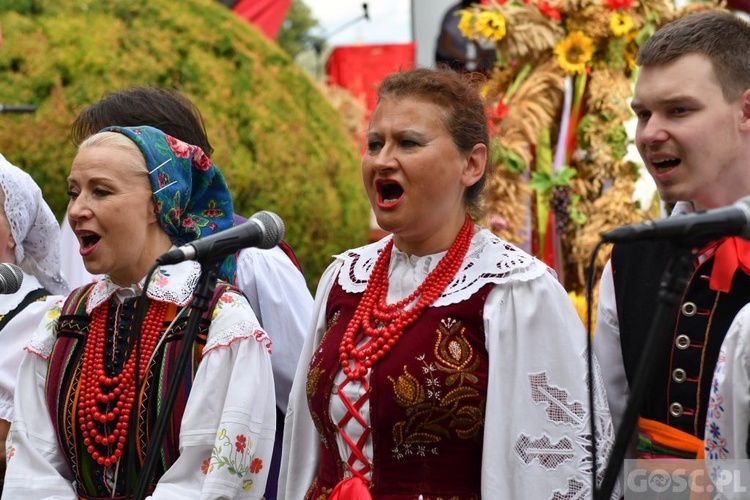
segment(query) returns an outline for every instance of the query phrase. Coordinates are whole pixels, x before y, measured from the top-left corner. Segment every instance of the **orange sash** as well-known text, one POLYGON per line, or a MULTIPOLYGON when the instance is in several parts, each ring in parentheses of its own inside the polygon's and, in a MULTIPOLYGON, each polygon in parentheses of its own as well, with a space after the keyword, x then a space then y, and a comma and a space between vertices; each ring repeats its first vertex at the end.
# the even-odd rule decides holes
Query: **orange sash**
POLYGON ((638 424, 641 432, 645 434, 652 439, 653 443, 661 447, 670 448, 682 452, 693 453, 697 459, 703 459, 705 451, 704 448, 704 441, 692 435, 657 421, 639 417, 638 424))

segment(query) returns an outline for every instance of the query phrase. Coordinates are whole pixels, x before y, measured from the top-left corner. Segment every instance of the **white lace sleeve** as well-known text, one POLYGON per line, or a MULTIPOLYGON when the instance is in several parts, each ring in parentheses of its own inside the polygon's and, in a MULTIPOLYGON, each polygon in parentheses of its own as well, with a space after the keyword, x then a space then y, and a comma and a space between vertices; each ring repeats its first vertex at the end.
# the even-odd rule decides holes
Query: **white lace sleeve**
MULTIPOLYGON (((484 313, 487 346, 490 358, 488 391, 482 469, 482 494, 488 498, 592 498, 592 462, 589 454, 591 437, 586 350, 586 332, 570 300, 562 287, 552 275, 544 274, 533 280, 515 282, 496 286, 488 297, 484 313)), ((613 446, 614 433, 598 368, 596 372, 595 415, 598 455, 598 476, 602 476, 605 460, 613 446)), ((619 498, 619 491, 615 491, 612 498, 619 498)))

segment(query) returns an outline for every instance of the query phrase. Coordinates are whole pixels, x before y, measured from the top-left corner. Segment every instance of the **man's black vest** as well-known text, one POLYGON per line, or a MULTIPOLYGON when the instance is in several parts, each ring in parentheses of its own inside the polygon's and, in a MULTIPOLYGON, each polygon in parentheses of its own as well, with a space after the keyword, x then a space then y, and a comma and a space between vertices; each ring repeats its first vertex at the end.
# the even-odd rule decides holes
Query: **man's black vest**
MULTIPOLYGON (((648 391, 641 416, 661 422, 703 439, 707 407, 714 369, 722 342, 729 327, 736 314, 750 299, 750 277, 740 269, 734 274, 730 293, 723 293, 710 290, 708 284, 714 261, 712 256, 700 265, 696 264, 678 307, 670 312, 670 323, 662 333, 663 341, 671 344, 668 357, 658 361, 658 368, 648 391)), ((628 383, 632 384, 656 307, 660 281, 674 251, 667 241, 619 244, 612 251, 612 265, 623 358, 628 383)))

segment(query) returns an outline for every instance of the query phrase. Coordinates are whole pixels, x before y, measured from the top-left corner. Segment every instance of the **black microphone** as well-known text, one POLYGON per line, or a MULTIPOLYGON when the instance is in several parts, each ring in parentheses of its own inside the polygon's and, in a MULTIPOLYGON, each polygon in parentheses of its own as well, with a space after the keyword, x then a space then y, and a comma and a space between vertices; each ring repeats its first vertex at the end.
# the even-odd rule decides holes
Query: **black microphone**
POLYGON ((267 211, 262 211, 255 214, 242 224, 197 240, 170 251, 159 257, 156 262, 161 265, 166 265, 179 263, 185 260, 196 260, 201 261, 208 257, 215 261, 223 258, 241 249, 249 247, 257 247, 263 249, 269 249, 279 244, 284 235, 284 223, 277 214, 267 211))
POLYGON ((23 271, 17 265, 8 263, 0 263, 0 294, 14 294, 19 290, 23 282, 23 271))
POLYGON ((0 113, 30 113, 36 111, 36 106, 32 105, 8 105, 0 104, 0 113))
POLYGON ((704 244, 725 236, 739 236, 744 239, 750 240, 750 196, 745 196, 730 206, 714 209, 701 211, 696 213, 623 226, 607 232, 602 235, 602 241, 614 243, 643 240, 671 239, 690 244, 704 244))

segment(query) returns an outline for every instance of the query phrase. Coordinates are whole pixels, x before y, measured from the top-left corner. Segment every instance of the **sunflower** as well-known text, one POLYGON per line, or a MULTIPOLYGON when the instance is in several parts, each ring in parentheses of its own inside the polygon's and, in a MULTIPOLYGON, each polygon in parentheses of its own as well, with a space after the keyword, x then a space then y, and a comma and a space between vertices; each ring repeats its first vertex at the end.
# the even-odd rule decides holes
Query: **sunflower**
POLYGON ((617 37, 621 37, 626 35, 634 28, 634 22, 632 17, 628 14, 617 12, 613 12, 610 18, 610 28, 613 34, 617 37))
POLYGON ((473 39, 475 35, 473 29, 473 22, 474 12, 470 10, 461 10, 461 17, 458 24, 458 28, 466 39, 473 39))
POLYGON ((497 12, 483 11, 478 16, 476 23, 476 29, 482 36, 490 40, 500 41, 506 36, 506 21, 503 15, 497 12))
POLYGON ((586 70, 586 65, 591 59, 595 50, 594 40, 587 36, 581 31, 574 31, 566 38, 558 43, 554 48, 554 52, 557 57, 558 63, 563 70, 569 74, 582 73, 586 70))

